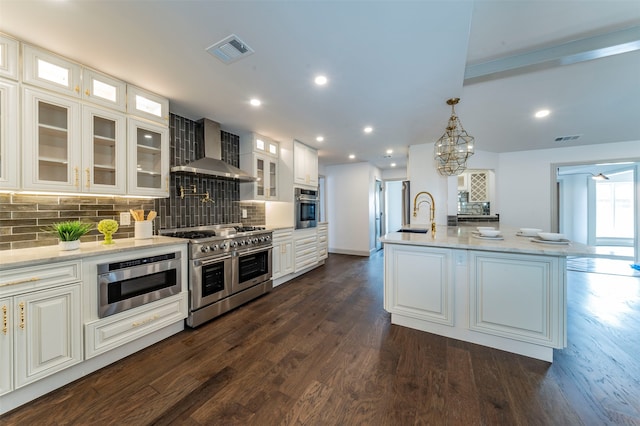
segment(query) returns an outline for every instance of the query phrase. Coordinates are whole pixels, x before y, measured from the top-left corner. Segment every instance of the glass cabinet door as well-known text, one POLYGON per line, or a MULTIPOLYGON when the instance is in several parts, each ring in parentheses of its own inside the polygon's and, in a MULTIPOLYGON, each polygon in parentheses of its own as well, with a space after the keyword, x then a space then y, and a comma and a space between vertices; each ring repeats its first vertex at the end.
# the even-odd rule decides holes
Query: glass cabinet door
POLYGON ((81 147, 79 133, 80 106, 77 102, 34 90, 30 89, 24 89, 25 96, 24 105, 25 109, 24 126, 24 184, 25 188, 56 190, 81 190, 80 174, 81 160, 81 147))
POLYGON ((18 114, 17 83, 0 80, 0 188, 5 189, 14 189, 18 188, 18 148, 19 144, 18 137, 18 114))
POLYGON ((83 90, 82 97, 94 103, 124 112, 126 109, 126 83, 108 76, 99 72, 84 67, 83 72, 83 90))
POLYGON ((268 162, 269 166, 269 187, 268 191, 267 198, 272 199, 277 199, 277 165, 276 161, 272 160, 268 162))
POLYGON ((168 196, 169 164, 169 154, 168 129, 135 119, 129 119, 128 123, 129 169, 128 181, 130 194, 162 196, 168 196))
POLYGON ((265 197, 265 163, 264 158, 256 157, 256 175, 257 179, 256 184, 256 197, 265 197))
POLYGON ((84 144, 83 149, 83 189, 90 192, 125 194, 126 189, 126 120, 124 115, 88 106, 83 106, 83 138, 84 144))
POLYGON ((127 113, 166 125, 169 123, 169 104, 168 99, 131 85, 127 85, 127 113))
POLYGON ((81 73, 82 67, 78 64, 65 59, 54 54, 26 44, 23 44, 23 82, 42 87, 68 95, 77 97, 81 97, 81 73))

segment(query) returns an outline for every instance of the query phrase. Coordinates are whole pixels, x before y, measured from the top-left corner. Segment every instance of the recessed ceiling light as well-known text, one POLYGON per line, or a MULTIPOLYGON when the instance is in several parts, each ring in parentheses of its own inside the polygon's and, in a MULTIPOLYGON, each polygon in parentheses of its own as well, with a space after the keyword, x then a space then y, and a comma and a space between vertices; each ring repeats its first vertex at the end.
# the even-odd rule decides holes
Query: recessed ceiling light
POLYGON ((355 154, 350 154, 348 158, 351 159, 355 159, 355 154))
POLYGON ((396 167, 396 163, 391 163, 390 166, 392 167, 396 167))
POLYGON ((325 85, 328 81, 327 77, 323 75, 317 75, 314 80, 315 84, 320 86, 325 85))
POLYGON ((322 142, 324 141, 324 137, 322 136, 317 136, 316 139, 317 142, 322 142))
POLYGON ((252 106, 256 106, 256 107, 261 105, 261 101, 260 100, 256 98, 252 98, 250 101, 250 103, 252 106))
POLYGON ((392 154, 393 152, 393 150, 391 149, 387 149, 386 153, 388 154, 392 154))
POLYGON ((550 110, 546 109, 543 109, 536 112, 535 115, 536 118, 543 118, 549 115, 550 114, 550 110))
POLYGON ((363 129, 363 131, 366 133, 371 133, 373 130, 374 129, 370 126, 368 126, 363 129))

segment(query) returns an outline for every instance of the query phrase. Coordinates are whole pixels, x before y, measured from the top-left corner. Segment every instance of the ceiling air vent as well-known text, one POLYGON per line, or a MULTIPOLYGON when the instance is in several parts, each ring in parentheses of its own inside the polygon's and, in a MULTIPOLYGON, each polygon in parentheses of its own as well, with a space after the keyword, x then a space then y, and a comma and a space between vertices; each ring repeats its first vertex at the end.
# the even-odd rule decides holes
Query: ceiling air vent
POLYGON ((209 53, 215 56, 223 62, 229 64, 241 59, 254 53, 254 50, 246 44, 238 37, 234 34, 231 35, 216 43, 206 49, 209 53))
POLYGON ((574 141, 580 138, 582 136, 580 135, 570 135, 566 136, 560 136, 555 138, 554 141, 557 142, 563 142, 574 141))

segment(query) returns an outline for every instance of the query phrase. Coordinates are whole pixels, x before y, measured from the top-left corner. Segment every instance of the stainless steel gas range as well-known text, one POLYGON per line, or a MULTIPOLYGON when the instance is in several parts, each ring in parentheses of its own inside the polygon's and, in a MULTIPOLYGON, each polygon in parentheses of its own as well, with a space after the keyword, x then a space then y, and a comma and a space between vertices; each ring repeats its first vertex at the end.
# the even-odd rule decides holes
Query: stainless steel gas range
POLYGON ((216 226, 170 229, 160 230, 161 235, 189 239, 189 315, 186 321, 188 326, 195 327, 270 291, 272 287, 272 232, 260 227, 247 227, 240 224, 229 224, 216 226))

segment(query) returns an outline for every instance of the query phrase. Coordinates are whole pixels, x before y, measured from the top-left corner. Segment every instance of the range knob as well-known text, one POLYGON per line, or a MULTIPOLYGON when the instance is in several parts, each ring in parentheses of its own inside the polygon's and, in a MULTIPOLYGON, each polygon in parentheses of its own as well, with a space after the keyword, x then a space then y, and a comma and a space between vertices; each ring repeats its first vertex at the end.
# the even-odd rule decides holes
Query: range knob
POLYGON ((238 242, 236 241, 234 241, 230 243, 231 247, 235 247, 234 248, 238 246, 238 242))
POLYGON ((205 253, 209 252, 209 249, 211 249, 207 246, 202 246, 200 249, 201 252, 205 253))
POLYGON ((214 244, 216 245, 210 246, 210 248, 211 250, 216 251, 220 248, 219 247, 218 244, 214 244))
POLYGON ((245 244, 245 240, 240 240, 239 243, 240 246, 244 246, 245 244))
POLYGON ((254 238, 253 241, 254 244, 257 244, 259 242, 258 238, 254 238))
POLYGON ((266 241, 266 237, 260 237, 259 241, 261 242, 265 242, 266 241))
POLYGON ((226 250, 228 247, 228 243, 224 242, 226 243, 221 244, 220 247, 222 250, 226 250))
POLYGON ((268 241, 272 238, 270 236, 266 236, 265 239, 265 241, 268 241))

